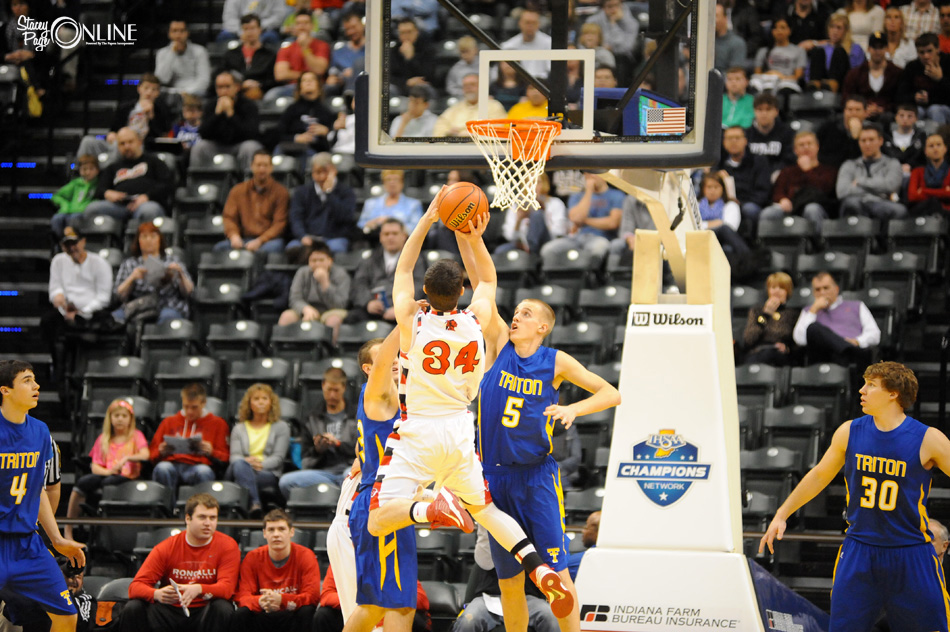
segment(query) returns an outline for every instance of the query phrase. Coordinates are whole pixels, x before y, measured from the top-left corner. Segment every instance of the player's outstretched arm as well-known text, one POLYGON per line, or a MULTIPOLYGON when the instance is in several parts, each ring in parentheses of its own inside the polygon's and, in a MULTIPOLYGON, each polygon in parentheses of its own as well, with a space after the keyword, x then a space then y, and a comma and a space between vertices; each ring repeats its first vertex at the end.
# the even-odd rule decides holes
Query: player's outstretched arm
POLYGON ((810 470, 778 509, 765 534, 760 541, 758 552, 763 554, 765 546, 768 546, 770 553, 774 553, 773 543, 776 539, 781 540, 784 534, 788 517, 820 493, 835 477, 845 463, 846 453, 850 432, 851 420, 841 425, 835 432, 830 446, 818 464, 810 470))
POLYGON ((374 419, 385 419, 392 416, 394 407, 398 406, 398 402, 393 381, 392 367, 398 353, 400 341, 399 329, 395 328, 386 338, 378 349, 376 359, 368 375, 366 388, 364 394, 364 407, 368 415, 374 419))
POLYGON ((950 439, 942 432, 934 428, 930 428, 926 431, 921 448, 921 461, 923 466, 929 469, 935 466, 946 474, 950 475, 950 439))
POLYGON ((46 533, 55 549, 70 560, 71 564, 76 567, 85 566, 85 557, 82 544, 73 540, 64 538, 61 534, 48 498, 45 488, 41 493, 38 520, 46 533))
MULTIPOLYGON (((456 239, 466 272, 474 291, 482 284, 481 273, 476 262, 473 245, 476 241, 484 245, 482 238, 488 224, 488 217, 483 222, 481 215, 472 221, 472 227, 469 233, 455 232, 456 239)), ((486 368, 492 363, 500 350, 508 340, 509 331, 507 325, 498 313, 496 300, 497 288, 497 272, 496 275, 496 292, 490 295, 492 315, 491 319, 483 322, 488 323, 482 327, 484 336, 489 349, 489 363, 486 368)), ((494 265, 492 260, 492 269, 494 272, 494 265)))
POLYGON ((473 284, 474 290, 472 300, 469 308, 482 322, 491 323, 497 313, 497 307, 495 300, 497 289, 497 276, 493 261, 482 238, 489 221, 489 214, 482 214, 472 220, 469 235, 457 233, 460 246, 464 242, 469 246, 471 255, 471 267, 477 271, 477 285, 473 284))
POLYGON ((438 210, 438 202, 442 193, 441 189, 408 238, 398 259, 394 275, 393 294, 393 303, 397 322, 400 328, 408 330, 411 325, 411 320, 418 308, 415 298, 415 290, 413 278, 413 271, 421 251, 422 245, 431 226, 439 219, 438 210))
POLYGON ((548 406, 543 414, 562 422, 566 427, 570 427, 576 417, 598 412, 605 409, 619 405, 621 398, 619 391, 605 380, 587 369, 571 355, 559 350, 556 355, 554 384, 557 388, 565 380, 578 386, 593 394, 591 396, 567 406, 555 405, 548 406))

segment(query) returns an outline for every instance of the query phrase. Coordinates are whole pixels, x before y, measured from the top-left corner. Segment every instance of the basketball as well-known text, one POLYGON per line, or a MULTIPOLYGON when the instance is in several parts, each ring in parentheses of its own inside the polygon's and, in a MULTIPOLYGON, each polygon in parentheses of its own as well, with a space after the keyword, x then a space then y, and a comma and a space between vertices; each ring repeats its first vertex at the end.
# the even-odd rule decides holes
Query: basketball
POLYGON ((481 188, 474 184, 466 182, 460 182, 449 186, 444 190, 438 203, 439 216, 442 222, 451 230, 465 233, 469 232, 470 221, 479 215, 490 212, 487 197, 481 188))

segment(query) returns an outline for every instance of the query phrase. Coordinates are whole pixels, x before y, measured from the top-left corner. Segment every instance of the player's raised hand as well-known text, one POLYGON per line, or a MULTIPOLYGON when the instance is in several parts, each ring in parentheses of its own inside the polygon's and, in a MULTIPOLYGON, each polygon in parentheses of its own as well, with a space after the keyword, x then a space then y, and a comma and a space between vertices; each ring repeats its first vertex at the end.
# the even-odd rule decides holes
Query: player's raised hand
POLYGON ((468 233, 457 231, 456 233, 461 239, 473 242, 479 241, 487 228, 490 218, 490 214, 486 212, 479 215, 470 220, 468 233))
POLYGON ((576 417, 576 413, 574 409, 569 406, 551 405, 544 410, 543 414, 561 422, 566 429, 570 428, 576 417))
POLYGON ((83 549, 84 545, 71 539, 62 538, 53 544, 54 548, 68 559, 74 567, 81 567, 85 566, 86 561, 83 549))
POLYGON ((762 554, 767 545, 770 553, 774 555, 773 540, 782 540, 786 529, 786 521, 776 516, 771 522, 766 532, 761 539, 758 548, 758 553, 762 554))
POLYGON ((440 201, 446 188, 444 184, 442 187, 430 203, 421 221, 426 222, 430 225, 438 221, 439 219, 439 214, 438 210, 440 201))

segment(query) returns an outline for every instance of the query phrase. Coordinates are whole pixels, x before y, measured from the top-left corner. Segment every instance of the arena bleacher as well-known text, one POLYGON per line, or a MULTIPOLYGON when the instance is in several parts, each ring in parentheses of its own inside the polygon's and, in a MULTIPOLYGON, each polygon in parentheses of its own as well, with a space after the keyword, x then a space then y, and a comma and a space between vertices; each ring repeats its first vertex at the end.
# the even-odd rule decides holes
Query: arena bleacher
MULTIPOLYGON (((63 453, 63 499, 88 463, 88 452, 100 429, 105 407, 115 397, 131 397, 139 424, 149 438, 163 417, 178 411, 180 388, 199 381, 209 390, 208 408, 233 424, 240 396, 251 382, 269 383, 280 397, 285 419, 298 427, 319 395, 324 369, 343 366, 355 386, 362 381, 354 357, 361 343, 390 330, 382 321, 342 326, 336 344, 325 326, 277 325, 278 313, 267 300, 246 304, 239 299, 266 270, 294 270, 285 256, 211 252, 212 245, 223 238, 220 213, 230 187, 245 178, 233 157, 225 155, 211 167, 181 172, 175 155, 163 154, 175 173, 181 175, 170 211, 159 227, 170 249, 185 262, 195 282, 192 319, 145 325, 130 349, 124 332, 75 336, 76 353, 65 384, 43 389, 35 416, 48 424, 63 453)), ((51 194, 74 176, 75 152, 83 135, 105 135, 117 103, 133 97, 141 74, 153 71, 155 50, 166 44, 165 29, 170 15, 165 4, 81 0, 83 21, 110 23, 122 18, 140 24, 137 46, 109 56, 88 48, 80 50, 80 71, 68 87, 58 64, 53 68, 41 118, 29 118, 11 66, 0 65, 0 269, 0 351, 32 362, 41 386, 49 382, 52 361, 38 323, 48 308, 49 259, 60 250, 50 233, 51 194)), ((903 361, 916 372, 922 388, 911 415, 935 427, 944 423, 950 297, 947 217, 915 217, 885 222, 863 218, 829 218, 819 230, 801 217, 785 217, 741 233, 752 246, 767 250, 769 264, 734 282, 732 312, 734 337, 740 344, 749 309, 765 302, 764 281, 771 272, 786 271, 796 283, 789 310, 811 305, 810 277, 818 270, 836 271, 843 295, 866 303, 883 333, 875 358, 903 361)), ((804 353, 792 367, 743 364, 741 344, 737 345, 745 529, 750 535, 764 530, 779 503, 823 453, 837 424, 858 412, 855 383, 846 366, 810 363, 804 353)), ((618 384, 625 315, 630 298, 631 265, 614 254, 598 269, 584 255, 554 260, 514 250, 494 256, 500 279, 498 306, 506 319, 522 298, 539 297, 553 306, 559 322, 548 343, 571 353, 614 385, 618 384)), ((83 530, 91 546, 86 587, 122 593, 113 579, 131 576, 152 547, 176 528, 160 520, 177 516, 190 488, 173 493, 147 480, 147 489, 109 489, 94 516, 136 517, 160 526, 131 530, 107 525, 83 530)), ((836 547, 844 528, 845 488, 840 478, 797 515, 791 529, 815 538, 784 543, 775 556, 755 557, 785 583, 827 610, 836 547)), ((433 603, 435 630, 447 630, 458 611, 474 549, 474 539, 454 532, 418 532, 420 572, 433 603), (435 581, 453 585, 448 593, 435 581)), ((565 493, 566 521, 576 527, 600 507, 612 426, 624 422, 608 411, 577 419, 583 457, 581 486, 565 493)), ((841 110, 839 95, 826 92, 796 95, 785 101, 782 117, 794 130, 815 129, 841 110)), ((134 228, 106 218, 83 221, 88 250, 99 253, 116 269, 123 259, 134 228)), ((215 68, 229 45, 216 42, 224 0, 204 0, 189 5, 190 39, 207 47, 215 68)), ((335 489, 297 489, 286 505, 296 520, 322 523, 332 519, 336 503, 335 489)), ((379 172, 361 169, 349 154, 335 154, 334 163, 362 202, 381 193, 379 172)), ((505 3, 470 3, 479 9, 479 24, 502 41, 518 31, 505 3)), ((246 491, 232 483, 218 482, 207 488, 222 504, 221 518, 247 519, 249 507, 246 491)), ((406 193, 427 205, 447 177, 447 171, 433 170, 408 176, 406 193)), ((305 161, 282 155, 275 159, 274 177, 289 188, 310 181, 305 161)), ((449 29, 436 45, 435 74, 441 81, 458 58, 454 39, 464 34, 449 29)), ((297 529, 297 542, 316 550, 323 568, 327 564, 325 527, 297 529)), ((930 515, 947 518, 947 481, 937 472, 930 515)), ((275 125, 290 99, 261 104, 262 136, 275 125)), ((352 272, 374 243, 363 242, 336 257, 336 263, 352 272)), ((261 544, 260 531, 249 527, 226 527, 246 551, 261 544)), ((437 85, 430 107, 437 114, 455 102, 437 85)), ((640 50, 650 21, 642 3, 630 2, 641 28, 640 50)), ((335 25, 318 35, 339 46, 343 38, 335 25)), ((347 100, 339 95, 327 101, 333 112, 346 112, 347 100)), ((407 99, 399 96, 389 104, 392 117, 406 110, 407 99)), ((754 557, 759 538, 749 535, 745 553, 754 557)), ((562 402, 583 396, 576 389, 564 388, 562 402)), ((494 216, 496 246, 500 241, 501 213, 494 216)), ((764 41, 770 16, 761 15, 764 41)))

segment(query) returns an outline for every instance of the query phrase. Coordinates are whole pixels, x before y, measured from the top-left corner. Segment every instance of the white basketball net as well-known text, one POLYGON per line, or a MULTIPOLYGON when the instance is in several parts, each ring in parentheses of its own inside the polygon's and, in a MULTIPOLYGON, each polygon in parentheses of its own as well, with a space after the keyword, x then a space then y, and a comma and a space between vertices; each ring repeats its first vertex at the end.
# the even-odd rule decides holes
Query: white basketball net
POLYGON ((536 195, 537 180, 543 172, 553 139, 560 133, 561 124, 555 121, 535 120, 501 120, 469 121, 467 126, 472 138, 490 165, 496 186, 495 196, 490 206, 503 209, 513 207, 529 210, 536 210, 540 208, 536 195))

